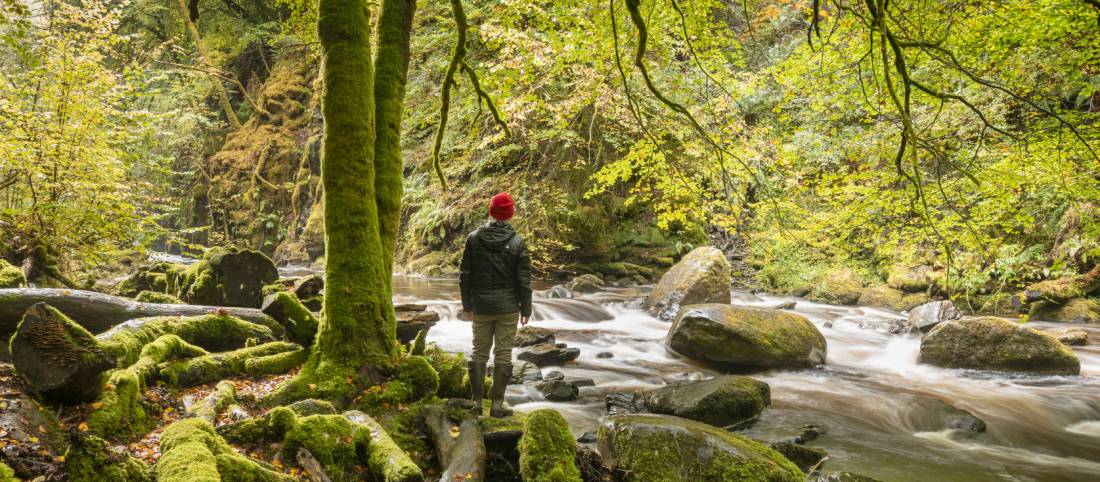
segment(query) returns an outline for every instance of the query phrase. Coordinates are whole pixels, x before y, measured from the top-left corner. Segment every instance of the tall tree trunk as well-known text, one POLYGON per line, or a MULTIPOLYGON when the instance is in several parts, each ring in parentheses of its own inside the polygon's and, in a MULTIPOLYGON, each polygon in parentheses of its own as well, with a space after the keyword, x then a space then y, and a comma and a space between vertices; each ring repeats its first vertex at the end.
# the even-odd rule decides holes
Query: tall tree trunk
POLYGON ((384 0, 378 24, 379 58, 372 59, 369 13, 365 0, 320 0, 318 30, 322 51, 322 112, 325 120, 321 167, 326 245, 324 314, 311 357, 297 378, 285 385, 269 400, 277 403, 308 397, 329 399, 339 404, 346 403, 365 385, 382 381, 391 371, 399 353, 390 279, 395 235, 398 225, 401 191, 400 125, 414 0, 384 0), (376 137, 376 114, 383 121, 381 136, 376 137), (372 61, 379 62, 377 74, 372 61))
MULTIPOLYGON (((194 42, 199 55, 199 59, 206 68, 213 72, 214 67, 210 63, 197 26, 194 21, 191 10, 188 6, 186 0, 179 0, 181 12, 184 17, 187 28, 194 42)), ((228 94, 220 78, 212 73, 208 73, 209 78, 213 84, 221 105, 227 118, 227 121, 234 131, 240 130, 242 126, 233 109, 229 99, 228 94)))
POLYGON ((375 160, 375 183, 379 214, 379 226, 386 272, 391 272, 401 209, 403 165, 400 142, 401 126, 408 68, 410 35, 417 0, 385 0, 381 8, 377 34, 377 49, 375 64, 375 84, 374 88, 376 121, 375 160))

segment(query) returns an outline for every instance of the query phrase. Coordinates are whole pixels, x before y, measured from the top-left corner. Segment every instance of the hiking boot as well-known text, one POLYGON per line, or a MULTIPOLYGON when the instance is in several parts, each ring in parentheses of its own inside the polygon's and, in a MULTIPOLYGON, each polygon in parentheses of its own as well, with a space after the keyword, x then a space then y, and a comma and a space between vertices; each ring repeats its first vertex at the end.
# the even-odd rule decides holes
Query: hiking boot
POLYGON ((493 385, 491 391, 491 401, 490 416, 496 418, 504 418, 512 415, 514 411, 504 402, 504 396, 512 374, 512 364, 495 363, 493 371, 493 385))

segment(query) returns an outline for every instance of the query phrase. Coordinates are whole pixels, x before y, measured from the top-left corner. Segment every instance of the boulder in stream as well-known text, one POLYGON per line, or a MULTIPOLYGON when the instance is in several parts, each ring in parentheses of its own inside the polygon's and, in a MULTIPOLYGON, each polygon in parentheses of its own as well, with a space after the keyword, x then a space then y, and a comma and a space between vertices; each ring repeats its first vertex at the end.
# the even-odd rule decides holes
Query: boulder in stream
POLYGON ((767 383, 744 376, 723 375, 707 380, 663 387, 648 392, 645 397, 650 412, 654 413, 672 415, 702 422, 721 427, 734 425, 756 417, 770 404, 770 389, 767 383))
POLYGON ((1064 302, 1038 301, 1031 305, 1028 315, 1029 320, 1071 323, 1100 323, 1100 302, 1086 298, 1073 298, 1064 302))
POLYGON ((535 386, 540 392, 546 400, 553 401, 571 401, 576 400, 579 394, 579 389, 577 385, 563 380, 550 380, 537 383, 535 386))
POLYGON ((809 300, 839 305, 854 305, 859 301, 863 285, 860 276, 853 271, 846 268, 842 268, 830 272, 818 282, 807 296, 809 300))
POLYGON ((573 293, 594 293, 603 290, 605 287, 605 281, 595 274, 583 274, 572 279, 565 287, 573 293))
POLYGON ((777 367, 808 367, 823 364, 826 358, 827 345, 825 339, 813 324, 803 316, 792 312, 762 308, 716 304, 704 304, 685 307, 670 328, 666 338, 666 346, 673 351, 689 358, 727 366, 772 368, 777 367))
POLYGON ((598 430, 598 449, 606 464, 628 475, 628 480, 641 481, 742 480, 766 480, 771 482, 802 481, 805 477, 798 467, 774 450, 761 443, 707 424, 667 415, 638 415, 623 414, 607 417, 598 430))
POLYGON ((1080 362, 1075 354, 1051 335, 1037 331, 1029 327, 998 317, 975 317, 941 323, 930 332, 921 342, 919 362, 947 368, 960 368, 1056 375, 1077 375, 1080 371, 1080 362))
POLYGON ((674 318, 682 305, 688 305, 706 303, 728 303, 730 298, 731 268, 723 252, 713 247, 701 247, 693 250, 664 274, 645 301, 644 308, 658 318, 669 321, 674 318))
POLYGON ((1060 328, 1062 329, 1045 330, 1045 332, 1056 338, 1060 342, 1068 346, 1080 346, 1087 345, 1089 336, 1085 330, 1076 328, 1060 328))
POLYGON ((927 332, 942 322, 960 319, 963 315, 951 301, 945 300, 926 303, 915 308, 908 315, 908 325, 911 330, 923 332, 927 332))
POLYGON ((522 326, 517 330, 514 343, 514 346, 518 348, 533 346, 546 343, 552 344, 556 343, 555 334, 550 330, 545 328, 533 326, 522 326))
POLYGON ((543 376, 539 367, 533 363, 521 360, 518 360, 513 363, 513 371, 510 383, 513 384, 521 384, 527 382, 543 381, 543 376))
POLYGON ((579 358, 580 350, 576 348, 563 348, 549 343, 545 343, 526 348, 516 355, 516 359, 533 363, 540 367, 560 365, 579 358))

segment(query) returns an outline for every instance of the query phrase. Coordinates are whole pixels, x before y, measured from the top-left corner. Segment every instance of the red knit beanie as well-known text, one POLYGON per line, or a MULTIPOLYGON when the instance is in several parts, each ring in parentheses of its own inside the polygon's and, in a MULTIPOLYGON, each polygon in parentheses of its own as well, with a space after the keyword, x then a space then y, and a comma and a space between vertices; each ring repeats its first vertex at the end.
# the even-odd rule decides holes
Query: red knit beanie
POLYGON ((515 208, 512 197, 508 193, 501 192, 492 197, 489 207, 489 214, 495 219, 501 221, 506 221, 512 218, 515 212, 515 208))

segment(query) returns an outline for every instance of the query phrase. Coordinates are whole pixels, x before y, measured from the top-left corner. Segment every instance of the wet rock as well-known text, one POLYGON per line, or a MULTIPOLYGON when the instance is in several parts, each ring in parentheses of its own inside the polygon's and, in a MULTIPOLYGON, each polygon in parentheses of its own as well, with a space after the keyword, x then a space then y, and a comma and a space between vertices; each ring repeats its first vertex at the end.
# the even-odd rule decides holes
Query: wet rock
POLYGON ((297 279, 291 289, 298 298, 304 300, 320 295, 324 287, 324 278, 316 273, 297 279))
POLYGON ((773 450, 778 452, 792 462, 805 473, 810 473, 811 469, 818 468, 820 463, 827 457, 827 453, 823 450, 789 442, 777 442, 769 445, 773 450))
POLYGON ((629 392, 610 392, 605 395, 605 406, 606 410, 609 415, 624 414, 633 414, 648 413, 649 410, 645 395, 637 391, 629 392))
POLYGON ((605 287, 605 281, 598 276, 593 274, 583 274, 572 279, 565 287, 573 293, 594 293, 603 290, 605 287))
POLYGON ((767 307, 771 309, 784 310, 789 310, 794 309, 798 302, 791 300, 777 303, 769 306, 767 307))
POLYGON ((675 385, 705 380, 706 376, 701 372, 697 371, 686 372, 669 375, 662 379, 667 385, 675 385))
POLYGON ((908 315, 907 324, 911 329, 926 333, 942 322, 960 319, 963 315, 951 301, 934 301, 914 308, 908 315))
POLYGON ((1085 330, 1073 328, 1060 328, 1062 329, 1046 330, 1045 332, 1056 338, 1060 342, 1068 346, 1082 346, 1088 344, 1089 335, 1085 330))
POLYGON ((563 285, 555 285, 546 292, 545 297, 553 299, 572 299, 574 296, 571 290, 563 285))
POLYGON ((961 431, 975 433, 984 433, 987 428, 986 423, 977 417, 965 411, 959 410, 963 413, 952 416, 947 420, 946 428, 961 431))
POLYGON ((423 330, 430 330, 440 319, 440 315, 434 311, 427 310, 427 306, 418 304, 405 304, 395 306, 396 324, 396 332, 398 340, 403 344, 407 344, 416 338, 417 334, 423 330))
POLYGON ((722 365, 744 367, 807 367, 823 364, 826 358, 826 340, 812 323, 802 316, 791 312, 750 307, 715 304, 686 306, 669 329, 665 342, 668 348, 686 357, 722 365))
POLYGON ((774 450, 765 445, 736 434, 703 423, 665 415, 621 415, 608 416, 598 430, 598 450, 608 466, 630 474, 631 480, 648 481, 722 480, 714 474, 751 474, 754 479, 774 482, 789 481, 802 481, 804 476, 798 467, 774 450))
POLYGON ((995 317, 975 317, 942 323, 933 329, 921 342, 919 362, 949 368, 960 368, 1056 375, 1077 375, 1080 371, 1080 362, 1072 351, 1052 336, 1004 319, 995 317))
POLYGON ((811 482, 882 482, 876 479, 849 472, 836 472, 834 473, 819 475, 813 478, 811 482))
POLYGON ((540 367, 561 365, 579 358, 580 350, 576 348, 560 348, 552 344, 546 343, 524 348, 516 357, 517 360, 529 361, 540 367))
POLYGON ((770 389, 766 383, 748 377, 725 375, 706 380, 659 388, 645 393, 645 399, 649 412, 676 416, 702 422, 721 427, 732 425, 757 417, 770 403, 770 389))
POLYGON ((536 389, 538 389, 545 399, 551 401, 571 401, 576 400, 579 393, 579 388, 574 384, 561 380, 552 380, 540 382, 535 384, 536 389))
POLYGON ((924 266, 913 267, 901 265, 895 265, 889 272, 887 279, 887 285, 892 288, 909 293, 915 293, 927 290, 929 286, 929 280, 927 273, 930 271, 928 267, 924 266))
POLYGON ((856 273, 846 268, 832 271, 825 276, 812 290, 806 297, 810 300, 839 305, 853 305, 857 303, 861 295, 862 287, 862 281, 856 273))
POLYGON ((1085 298, 1074 298, 1064 302, 1039 301, 1032 304, 1028 314, 1028 319, 1035 321, 1045 321, 1069 323, 1100 323, 1100 302, 1085 298))
POLYGON ((579 443, 594 443, 598 440, 595 432, 588 431, 581 434, 576 440, 579 443))
POLYGON ((515 338, 514 346, 519 348, 537 345, 547 343, 554 344, 556 340, 553 332, 546 328, 531 326, 523 326, 518 329, 515 338))
POLYGON ((565 374, 560 371, 555 370, 547 372, 547 373, 544 379, 547 380, 562 380, 565 378, 565 374))
POLYGON ((613 353, 609 352, 601 352, 597 353, 596 358, 601 359, 606 359, 613 358, 613 353))
POLYGON ((825 426, 814 424, 808 424, 801 427, 801 433, 792 439, 792 443, 801 444, 811 442, 828 431, 825 426))
POLYGON ((731 278, 729 261, 720 250, 710 247, 699 247, 687 254, 682 260, 667 271, 645 300, 644 308, 658 318, 668 321, 674 318, 682 305, 688 305, 704 303, 728 303, 730 299, 730 288, 731 278))
POLYGON ((518 360, 513 365, 513 372, 510 382, 513 384, 521 384, 527 382, 543 381, 543 376, 538 366, 530 362, 518 360))
POLYGON ((578 387, 592 387, 596 385, 593 379, 589 378, 572 377, 568 377, 563 380, 574 385, 578 387))

